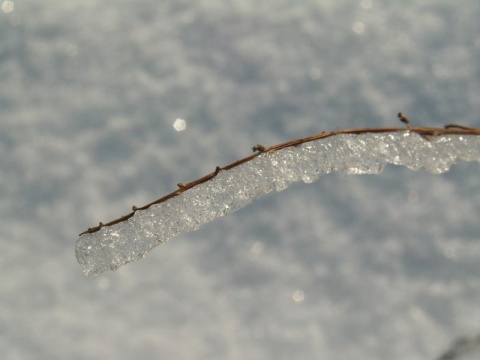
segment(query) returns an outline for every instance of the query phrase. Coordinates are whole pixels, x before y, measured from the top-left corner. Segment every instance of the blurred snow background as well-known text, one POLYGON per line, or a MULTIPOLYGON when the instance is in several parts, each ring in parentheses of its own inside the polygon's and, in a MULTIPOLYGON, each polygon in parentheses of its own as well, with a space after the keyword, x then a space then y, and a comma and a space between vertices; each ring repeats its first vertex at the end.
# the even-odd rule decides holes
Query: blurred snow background
POLYGON ((480 2, 471 0, 381 1, 206 0, 72 1, 0 0, 0 299, 0 347, 3 359, 411 359, 432 359, 441 354, 455 338, 480 334, 479 165, 462 163, 441 176, 390 167, 380 176, 329 175, 313 185, 295 184, 286 191, 261 198, 248 207, 156 248, 146 259, 94 278, 85 277, 73 254, 77 234, 100 221, 108 221, 173 190, 177 182, 188 182, 250 153, 252 144, 268 145, 335 128, 397 125, 396 112, 403 111, 417 124, 436 127, 452 121, 478 127, 480 108, 480 2), (185 120, 186 129, 178 132, 173 125, 178 118, 185 120))

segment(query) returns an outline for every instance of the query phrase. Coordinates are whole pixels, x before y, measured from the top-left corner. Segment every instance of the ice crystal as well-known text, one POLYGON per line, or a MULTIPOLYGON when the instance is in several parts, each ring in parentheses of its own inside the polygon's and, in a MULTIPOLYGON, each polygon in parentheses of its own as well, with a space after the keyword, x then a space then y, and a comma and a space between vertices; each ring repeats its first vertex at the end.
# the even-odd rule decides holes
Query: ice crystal
POLYGON ((102 227, 99 231, 82 235, 76 242, 76 256, 86 275, 96 275, 108 270, 114 270, 127 263, 141 259, 152 249, 158 245, 181 233, 191 231, 203 224, 230 213, 248 204, 254 199, 269 192, 283 190, 293 182, 301 180, 308 183, 318 180, 322 175, 335 171, 351 174, 379 174, 386 164, 402 165, 414 170, 424 170, 436 174, 447 171, 451 165, 460 161, 480 161, 480 140, 478 136, 447 135, 426 137, 410 131, 386 133, 341 134, 289 147, 273 152, 264 153, 249 161, 229 170, 221 171, 212 179, 194 187, 162 203, 152 206, 146 210, 138 211, 129 220, 107 227, 102 227))

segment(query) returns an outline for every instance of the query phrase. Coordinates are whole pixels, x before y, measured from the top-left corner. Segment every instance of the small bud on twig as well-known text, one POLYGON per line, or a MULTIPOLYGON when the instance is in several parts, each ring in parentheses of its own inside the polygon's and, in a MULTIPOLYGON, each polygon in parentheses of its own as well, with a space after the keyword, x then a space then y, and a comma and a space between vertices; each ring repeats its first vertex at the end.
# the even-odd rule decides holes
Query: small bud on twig
POLYGON ((252 147, 253 152, 264 152, 266 148, 262 145, 258 144, 252 147))
POLYGON ((402 122, 408 125, 409 123, 410 125, 410 121, 409 118, 405 116, 402 112, 399 112, 398 115, 398 119, 402 122))

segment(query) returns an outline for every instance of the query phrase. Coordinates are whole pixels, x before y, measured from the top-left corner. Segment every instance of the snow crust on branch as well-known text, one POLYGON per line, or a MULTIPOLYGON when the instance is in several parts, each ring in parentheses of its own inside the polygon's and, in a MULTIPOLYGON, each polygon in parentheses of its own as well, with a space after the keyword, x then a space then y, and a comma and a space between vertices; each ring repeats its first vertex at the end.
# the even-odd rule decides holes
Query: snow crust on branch
POLYGON ((86 275, 93 276, 143 258, 153 248, 179 234, 194 230, 203 224, 230 213, 245 206, 261 195, 287 188, 291 183, 301 180, 308 184, 317 180, 323 175, 335 171, 343 172, 347 174, 379 174, 386 164, 402 165, 413 170, 424 170, 435 174, 439 174, 449 170, 450 166, 460 161, 480 162, 480 136, 464 135, 447 135, 423 136, 407 130, 397 132, 383 133, 341 134, 284 148, 274 152, 266 152, 232 169, 219 171, 217 175, 207 182, 198 185, 162 203, 153 205, 146 210, 138 211, 128 220, 107 227, 103 227, 98 231, 81 235, 76 243, 76 257, 86 275))

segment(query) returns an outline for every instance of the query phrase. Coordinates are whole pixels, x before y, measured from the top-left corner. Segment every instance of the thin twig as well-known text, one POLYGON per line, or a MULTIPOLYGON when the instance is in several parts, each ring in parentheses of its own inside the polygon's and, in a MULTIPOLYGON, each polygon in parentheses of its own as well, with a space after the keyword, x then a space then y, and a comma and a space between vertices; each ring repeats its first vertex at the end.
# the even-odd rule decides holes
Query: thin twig
POLYGON ((480 135, 480 129, 470 128, 459 125, 450 124, 443 128, 413 127, 406 128, 402 127, 377 128, 343 129, 344 130, 327 131, 314 135, 267 147, 260 145, 253 146, 253 154, 222 167, 217 166, 214 172, 208 174, 196 180, 185 184, 181 183, 178 184, 178 189, 142 207, 132 207, 132 212, 107 223, 102 223, 83 232, 80 235, 97 232, 103 227, 110 226, 127 220, 133 216, 136 211, 146 210, 153 205, 162 203, 200 184, 207 182, 216 176, 220 171, 232 169, 255 158, 265 152, 275 152, 282 149, 325 138, 341 134, 354 134, 400 132, 410 131, 418 134, 424 136, 459 135, 480 135))
POLYGON ((473 130, 473 128, 458 124, 448 124, 443 127, 446 129, 454 129, 452 128, 468 130, 473 130))

